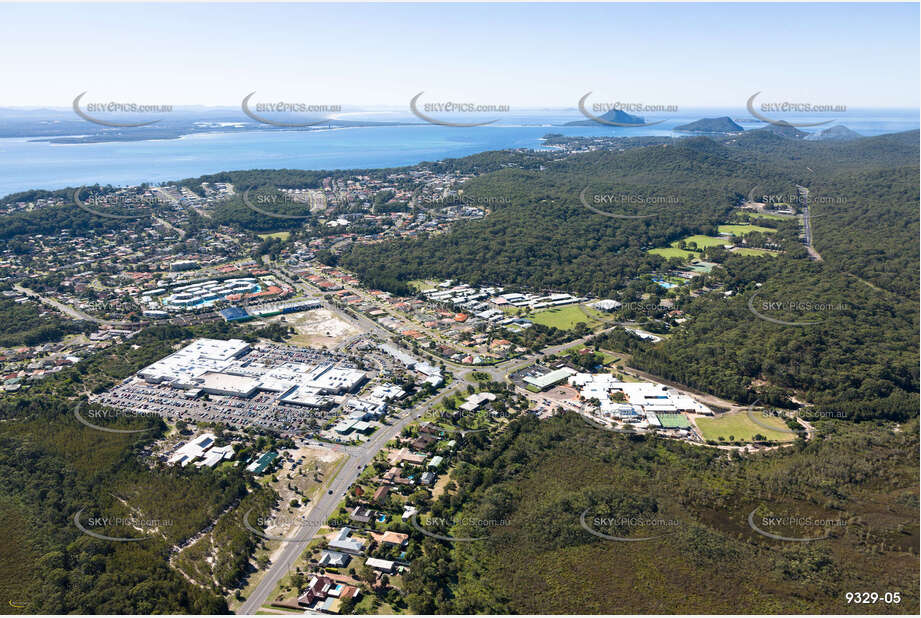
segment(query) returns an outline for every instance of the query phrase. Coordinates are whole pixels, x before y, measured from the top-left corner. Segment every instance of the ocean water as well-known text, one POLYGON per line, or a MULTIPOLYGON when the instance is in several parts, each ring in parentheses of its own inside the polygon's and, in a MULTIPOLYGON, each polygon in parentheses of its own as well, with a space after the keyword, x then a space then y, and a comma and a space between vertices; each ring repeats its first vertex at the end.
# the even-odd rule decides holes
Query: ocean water
MULTIPOLYGON (((686 135, 672 131, 673 127, 701 118, 727 115, 737 120, 750 118, 745 109, 721 110, 689 110, 647 118, 648 122, 664 117, 665 123, 649 127, 561 126, 567 121, 584 119, 577 111, 507 114, 493 125, 472 128, 448 127, 428 124, 293 131, 250 131, 235 133, 201 133, 168 140, 82 144, 54 144, 29 138, 0 138, 0 196, 30 189, 53 189, 99 183, 117 185, 167 181, 223 171, 260 168, 333 169, 393 167, 464 156, 484 151, 511 148, 542 148, 541 138, 549 132, 573 136, 597 136, 686 135)), ((866 136, 920 128, 918 110, 847 110, 827 126, 842 124, 866 136)), ((741 124, 747 130, 766 126, 758 121, 741 124)), ((805 114, 802 122, 831 119, 805 114)), ((419 120, 401 115, 387 120, 419 120)), ((797 122, 796 116, 785 116, 786 121, 797 122)), ((812 133, 826 126, 804 129, 812 133)))

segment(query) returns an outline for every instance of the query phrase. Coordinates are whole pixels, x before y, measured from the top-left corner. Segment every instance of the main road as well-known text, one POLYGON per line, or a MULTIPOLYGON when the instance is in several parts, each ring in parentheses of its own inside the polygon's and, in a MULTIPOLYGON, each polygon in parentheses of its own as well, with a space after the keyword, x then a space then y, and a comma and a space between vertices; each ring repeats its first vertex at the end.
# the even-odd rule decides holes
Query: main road
POLYGON ((800 195, 802 210, 804 233, 804 244, 812 260, 822 261, 822 257, 813 246, 813 236, 811 218, 808 201, 809 197, 809 189, 805 187, 797 185, 797 189, 800 195))
MULTIPOLYGON (((300 555, 305 551, 311 540, 318 532, 322 522, 326 522, 335 511, 348 489, 357 479, 363 469, 389 441, 399 435, 403 428, 425 414, 455 389, 447 389, 417 409, 398 414, 394 423, 381 429, 373 435, 371 439, 361 445, 344 449, 344 455, 347 459, 332 482, 315 502, 307 517, 308 523, 291 534, 292 541, 283 542, 284 546, 275 560, 271 564, 257 585, 237 611, 238 614, 255 614, 265 604, 281 579, 292 570, 300 555)), ((459 386, 463 386, 466 382, 461 378, 459 386)))

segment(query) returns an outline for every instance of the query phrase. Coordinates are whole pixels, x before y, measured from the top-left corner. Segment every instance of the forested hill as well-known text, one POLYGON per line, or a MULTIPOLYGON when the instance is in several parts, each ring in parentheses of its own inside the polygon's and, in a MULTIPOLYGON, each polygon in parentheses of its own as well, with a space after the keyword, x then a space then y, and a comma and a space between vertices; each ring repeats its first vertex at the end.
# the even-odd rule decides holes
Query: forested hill
MULTIPOLYGON (((658 439, 628 438, 589 426, 573 412, 542 421, 529 416, 513 421, 500 436, 473 438, 460 455, 463 462, 452 475, 458 489, 441 493, 432 505, 432 516, 455 522, 485 522, 481 527, 459 523, 448 536, 487 538, 470 542, 444 542, 420 536, 423 555, 404 578, 409 609, 418 614, 530 614, 777 613, 832 614, 846 612, 845 592, 877 588, 903 591, 897 613, 917 613, 918 425, 914 420, 896 434, 887 428, 826 421, 821 424, 824 439, 765 454, 743 455, 658 439), (782 542, 759 535, 746 523, 753 512, 760 524, 764 515, 844 522, 819 542, 782 542), (635 542, 620 542, 609 537, 630 538, 635 542)), ((794 526, 772 532, 790 537, 817 536, 823 532, 794 526)))
POLYGON ((560 289, 596 295, 610 294, 640 272, 647 272, 665 263, 661 257, 647 254, 645 250, 693 233, 713 233, 717 225, 759 179, 793 188, 783 176, 733 158, 729 149, 706 138, 693 138, 668 145, 639 148, 620 153, 598 151, 549 165, 542 171, 504 170, 476 178, 465 185, 465 195, 499 198, 503 202, 485 219, 456 226, 448 235, 356 248, 342 262, 376 285, 398 290, 402 282, 421 277, 453 277, 472 283, 515 284, 535 289, 560 289), (587 207, 583 200, 596 209, 637 219, 605 216, 587 207))
POLYGON ((918 239, 919 235, 919 166, 910 166, 856 173, 840 173, 827 178, 818 178, 810 187, 816 248, 832 268, 855 275, 879 287, 910 299, 918 300, 919 279, 918 239))
POLYGON ((826 141, 811 141, 787 138, 765 131, 756 130, 725 140, 726 145, 740 156, 761 155, 763 163, 777 170, 796 175, 798 183, 801 179, 804 185, 820 176, 848 171, 861 171, 918 165, 920 132, 916 130, 863 138, 844 142, 826 141))
MULTIPOLYGON (((817 185, 817 193, 831 193, 872 209, 875 197, 863 194, 860 182, 852 179, 855 169, 867 173, 918 164, 917 131, 839 143, 803 142, 768 134, 739 138, 722 144, 705 137, 686 138, 672 144, 632 149, 622 153, 601 151, 573 157, 546 166, 543 171, 508 169, 481 176, 467 183, 466 194, 504 199, 487 219, 456 226, 447 236, 356 247, 342 259, 343 265, 357 271, 368 283, 399 291, 407 280, 426 277, 453 277, 474 283, 498 283, 603 295, 623 285, 625 279, 663 264, 663 259, 645 254, 644 248, 664 245, 690 233, 712 233, 733 207, 755 187, 762 193, 792 194, 796 185, 817 185), (655 215, 641 220, 605 216, 585 207, 579 195, 586 189, 585 200, 604 212, 632 216, 655 215), (595 197, 611 196, 616 202, 595 203, 595 197), (823 185, 836 177, 834 189, 823 185)), ((903 177, 892 190, 909 199, 913 184, 903 177)))

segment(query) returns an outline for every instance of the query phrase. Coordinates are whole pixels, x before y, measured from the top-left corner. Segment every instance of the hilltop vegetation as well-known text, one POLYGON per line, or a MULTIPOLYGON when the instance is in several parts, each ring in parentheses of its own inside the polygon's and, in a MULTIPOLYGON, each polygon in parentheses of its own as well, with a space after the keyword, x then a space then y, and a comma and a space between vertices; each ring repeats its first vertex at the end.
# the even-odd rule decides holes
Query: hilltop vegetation
POLYGON ((742 127, 727 116, 721 117, 705 118, 686 124, 675 127, 675 131, 681 131, 699 133, 740 133, 744 131, 742 127))
MULTIPOLYGON (((453 477, 459 488, 434 500, 433 517, 498 522, 478 529, 458 525, 453 536, 488 536, 484 541, 448 543, 425 537, 422 554, 405 580, 410 609, 416 613, 852 613, 915 613, 918 608, 918 441, 916 420, 897 433, 882 427, 855 427, 839 422, 821 422, 822 440, 765 455, 727 456, 726 452, 658 439, 632 439, 591 428, 572 413, 543 422, 523 417, 491 441, 473 439, 453 477), (755 508, 760 516, 809 517, 839 522, 828 539, 814 542, 781 542, 761 536, 749 527, 747 518, 755 508), (903 590, 899 606, 847 606, 845 592, 863 590, 903 590), (606 519, 632 518, 677 523, 669 527, 606 525, 606 519), (618 542, 591 535, 579 523, 583 512, 591 529, 619 537, 659 537, 643 542, 618 542)), ((817 538, 827 528, 793 525, 779 532, 789 537, 817 538)))

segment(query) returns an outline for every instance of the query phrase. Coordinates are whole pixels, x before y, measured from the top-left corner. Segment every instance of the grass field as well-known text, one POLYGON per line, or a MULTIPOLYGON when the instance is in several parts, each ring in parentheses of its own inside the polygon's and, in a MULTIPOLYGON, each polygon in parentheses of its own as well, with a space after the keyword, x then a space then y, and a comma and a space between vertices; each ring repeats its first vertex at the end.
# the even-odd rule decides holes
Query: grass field
POLYGON ((741 255, 754 256, 777 256, 779 252, 771 251, 766 249, 752 248, 738 248, 733 252, 741 255))
MULTIPOLYGON (((727 244, 727 239, 718 237, 714 237, 702 235, 693 235, 682 239, 687 243, 695 242, 698 248, 703 248, 713 246, 721 246, 727 244)), ((676 246, 677 242, 672 244, 676 246)))
POLYGON ((718 226, 718 230, 721 234, 726 233, 738 236, 744 236, 753 232, 760 232, 764 233, 771 232, 776 232, 776 229, 748 224, 729 224, 718 226))
MULTIPOLYGON (((663 247, 650 249, 648 253, 662 256, 667 259, 675 257, 687 259, 697 255, 695 252, 679 249, 678 246, 679 241, 675 241, 667 248, 663 247)), ((695 242, 698 249, 701 249, 712 246, 721 246, 729 243, 727 239, 702 235, 693 235, 683 239, 685 243, 695 242)), ((741 226, 731 226, 743 228, 755 226, 741 226)))
POLYGON ((436 287, 439 282, 434 280, 416 279, 418 280, 411 280, 407 282, 407 285, 417 291, 427 290, 436 287))
POLYGON ((278 238, 283 241, 287 241, 291 234, 290 232, 286 231, 279 232, 266 234, 261 234, 258 236, 264 240, 270 238, 278 238))
POLYGON ((573 328, 578 322, 585 322, 589 327, 593 327, 603 322, 603 314, 583 305, 570 305, 562 307, 541 310, 531 314, 528 319, 534 323, 566 330, 573 328))
POLYGON ((779 441, 792 441, 796 435, 790 432, 783 421, 774 417, 763 416, 760 412, 754 411, 750 415, 758 420, 758 424, 751 420, 746 412, 730 414, 715 418, 697 418, 696 422, 705 440, 710 440, 726 442, 733 440, 747 442, 753 441, 756 434, 761 434, 770 440, 779 441), (764 426, 777 427, 777 431, 771 430, 764 426))
POLYGON ((658 248, 650 249, 648 253, 662 256, 667 259, 675 257, 686 259, 691 257, 695 254, 692 252, 672 247, 666 248, 658 248))

